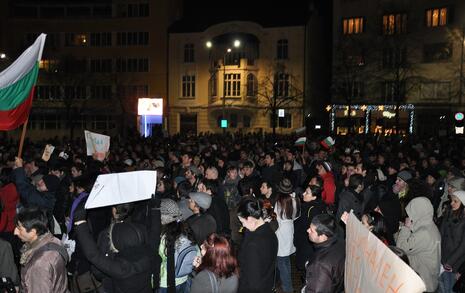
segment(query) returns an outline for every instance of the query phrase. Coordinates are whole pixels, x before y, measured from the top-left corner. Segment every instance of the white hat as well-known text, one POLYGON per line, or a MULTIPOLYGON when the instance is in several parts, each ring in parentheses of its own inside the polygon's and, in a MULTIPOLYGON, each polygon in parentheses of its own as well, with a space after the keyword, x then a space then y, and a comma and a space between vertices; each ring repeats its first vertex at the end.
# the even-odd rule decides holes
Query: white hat
POLYGON ((465 205, 465 191, 459 190, 452 193, 452 195, 456 196, 461 201, 462 205, 465 205))

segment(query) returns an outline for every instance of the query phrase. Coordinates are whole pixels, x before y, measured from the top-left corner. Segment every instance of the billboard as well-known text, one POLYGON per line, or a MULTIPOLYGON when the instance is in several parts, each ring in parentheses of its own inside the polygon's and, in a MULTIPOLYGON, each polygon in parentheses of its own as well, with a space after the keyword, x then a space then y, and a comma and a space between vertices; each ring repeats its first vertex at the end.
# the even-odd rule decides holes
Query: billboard
POLYGON ((163 114, 163 99, 138 98, 138 115, 151 115, 162 116, 163 114))

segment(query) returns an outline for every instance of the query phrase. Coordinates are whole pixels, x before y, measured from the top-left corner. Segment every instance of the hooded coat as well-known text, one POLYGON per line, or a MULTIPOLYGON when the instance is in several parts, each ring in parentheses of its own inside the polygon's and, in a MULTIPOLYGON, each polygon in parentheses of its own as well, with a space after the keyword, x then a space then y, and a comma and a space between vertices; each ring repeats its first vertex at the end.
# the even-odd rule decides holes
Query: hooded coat
POLYGON ((429 199, 425 197, 418 197, 411 200, 406 207, 406 213, 412 222, 411 227, 403 226, 400 229, 397 241, 397 247, 403 249, 407 255, 412 269, 416 271, 425 283, 428 292, 434 292, 438 286, 439 272, 441 257, 441 238, 439 230, 433 221, 433 207, 429 199))

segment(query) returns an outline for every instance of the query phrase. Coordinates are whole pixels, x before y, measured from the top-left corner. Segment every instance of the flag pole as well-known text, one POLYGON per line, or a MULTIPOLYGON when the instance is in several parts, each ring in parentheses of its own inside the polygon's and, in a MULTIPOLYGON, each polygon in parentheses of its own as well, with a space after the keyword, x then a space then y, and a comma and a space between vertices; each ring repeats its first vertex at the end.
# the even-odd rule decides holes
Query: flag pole
POLYGON ((28 122, 28 117, 23 125, 22 131, 20 139, 18 154, 17 158, 21 158, 23 149, 25 136, 28 122))

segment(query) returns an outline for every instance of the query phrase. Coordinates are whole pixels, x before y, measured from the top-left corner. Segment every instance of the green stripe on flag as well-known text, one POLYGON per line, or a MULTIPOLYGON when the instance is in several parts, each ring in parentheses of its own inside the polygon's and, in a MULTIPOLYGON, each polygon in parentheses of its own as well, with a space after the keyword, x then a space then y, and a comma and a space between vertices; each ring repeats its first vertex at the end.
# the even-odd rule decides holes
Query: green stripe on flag
POLYGON ((39 70, 38 63, 36 63, 29 73, 26 74, 23 78, 16 82, 0 90, 0 111, 6 111, 14 109, 24 102, 28 97, 30 93, 32 88, 36 82, 39 70))

